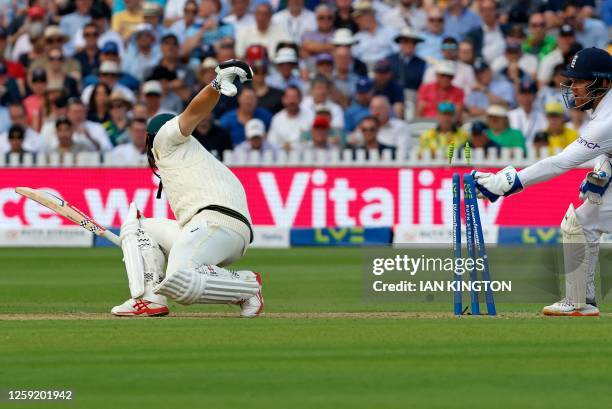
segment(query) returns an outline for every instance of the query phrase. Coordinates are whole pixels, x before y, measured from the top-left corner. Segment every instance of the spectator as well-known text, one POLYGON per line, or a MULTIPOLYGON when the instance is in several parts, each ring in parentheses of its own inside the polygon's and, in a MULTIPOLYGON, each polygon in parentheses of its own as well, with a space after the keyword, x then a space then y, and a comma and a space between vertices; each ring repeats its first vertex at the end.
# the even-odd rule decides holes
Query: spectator
POLYGON ((225 61, 236 58, 235 49, 234 51, 235 46, 235 42, 233 38, 229 37, 225 37, 218 42, 214 45, 214 50, 217 59, 221 61, 225 61))
POLYGON ((75 140, 74 129, 72 122, 67 117, 57 118, 56 123, 55 132, 57 136, 57 142, 52 151, 61 154, 77 154, 81 152, 91 152, 96 150, 92 149, 91 145, 82 143, 75 140))
POLYGON ((274 14, 272 21, 275 24, 283 28, 285 32, 289 35, 289 39, 296 44, 301 44, 303 36, 306 32, 315 31, 317 28, 317 21, 313 12, 304 8, 304 0, 286 0, 286 9, 280 11, 274 14))
POLYGON ((259 152, 262 154, 269 151, 274 155, 277 153, 277 148, 270 142, 266 139, 265 124, 260 120, 255 118, 248 121, 245 125, 245 130, 246 140, 234 148, 236 153, 244 153, 249 154, 252 152, 259 152))
MULTIPOLYGON (((67 117, 70 121, 71 126, 70 131, 76 145, 85 147, 91 151, 107 151, 111 149, 112 145, 104 128, 101 124, 86 120, 87 111, 85 106, 81 100, 77 98, 71 98, 68 103, 67 117)), ((45 143, 51 150, 55 150, 59 145, 58 135, 56 134, 57 126, 46 134, 42 134, 45 143)))
POLYGON ((520 44, 512 41, 507 43, 504 54, 494 60, 491 66, 494 73, 501 73, 507 77, 512 82, 516 84, 522 80, 535 78, 537 72, 538 62, 538 58, 530 54, 525 54, 522 52, 520 44))
POLYGON ((475 149, 479 149, 480 148, 485 150, 486 154, 489 148, 496 148, 499 152, 500 146, 496 143, 489 139, 487 132, 487 125, 480 121, 473 122, 471 127, 470 134, 469 142, 471 147, 475 149))
POLYGON ((315 8, 315 13, 317 25, 317 29, 312 31, 306 31, 301 40, 302 48, 302 52, 305 58, 312 58, 319 54, 324 53, 329 54, 333 52, 334 48, 333 44, 331 43, 334 33, 334 28, 333 24, 334 18, 333 10, 328 4, 320 4, 315 8))
POLYGON ((147 121, 143 118, 135 118, 130 121, 129 130, 129 142, 117 146, 110 151, 110 164, 117 166, 147 166, 147 147, 146 140, 147 136, 146 131, 147 121))
POLYGON ((59 25, 62 31, 68 36, 69 40, 63 48, 67 55, 73 55, 75 52, 75 47, 74 40, 78 31, 80 31, 85 25, 91 21, 90 12, 93 4, 93 0, 74 0, 75 8, 76 8, 74 12, 65 15, 61 17, 59 25))
POLYGON ((282 90, 284 90, 290 85, 296 86, 303 90, 304 89, 304 85, 297 72, 298 62, 298 56, 294 49, 290 48, 282 48, 277 51, 274 61, 276 70, 277 71, 269 76, 266 81, 269 86, 282 90))
POLYGON ((331 126, 336 129, 341 130, 344 128, 344 117, 342 109, 340 106, 329 99, 332 85, 328 79, 319 75, 312 80, 311 85, 310 95, 304 97, 301 103, 301 108, 306 114, 310 116, 309 122, 313 121, 315 114, 315 110, 318 105, 322 105, 327 106, 331 113, 331 126))
POLYGON ((18 154, 19 163, 23 163, 23 155, 31 152, 24 149, 25 129, 20 125, 12 125, 9 129, 7 135, 8 145, 8 149, 5 154, 5 160, 8 162, 11 154, 18 154))
POLYGON ((511 127, 520 131, 527 141, 532 141, 536 133, 546 128, 546 119, 543 114, 534 103, 537 92, 537 87, 534 82, 528 81, 524 81, 519 84, 517 99, 518 101, 518 107, 508 113, 509 123, 511 127))
POLYGON ((164 69, 174 73, 176 78, 170 86, 175 89, 183 85, 184 85, 191 89, 195 85, 196 81, 195 74, 191 68, 180 60, 179 51, 179 42, 177 36, 170 32, 162 36, 160 45, 161 55, 161 59, 158 65, 153 70, 153 74, 158 69, 164 69))
POLYGON ((359 0, 352 5, 354 10, 352 14, 360 30, 353 36, 357 42, 352 49, 353 56, 359 59, 371 67, 378 61, 398 51, 397 45, 388 39, 394 38, 396 33, 392 28, 384 26, 380 26, 376 19, 374 9, 371 2, 367 0, 359 0))
POLYGON ((8 70, 8 66, 4 62, 0 62, 0 106, 5 106, 15 101, 20 101, 22 98, 19 90, 19 86, 17 82, 11 76, 8 70))
POLYGON ((575 110, 577 109, 572 109, 569 111, 570 117, 570 122, 566 124, 570 128, 578 131, 580 135, 585 133, 587 126, 589 122, 589 119, 585 111, 575 110))
POLYGON ((474 47, 472 42, 468 40, 464 40, 459 43, 458 54, 458 61, 466 64, 470 66, 474 63, 476 56, 475 57, 474 47))
POLYGON ((348 132, 352 132, 364 117, 370 116, 369 107, 371 100, 374 94, 372 81, 366 77, 361 77, 356 84, 354 98, 351 105, 345 111, 345 130, 348 132))
POLYGON ((78 82, 72 77, 65 74, 62 65, 65 59, 61 49, 57 48, 54 48, 48 51, 47 56, 48 63, 47 74, 48 81, 62 84, 67 95, 71 97, 74 96, 78 96, 79 90, 78 82))
POLYGON ((335 5, 336 9, 334 19, 334 26, 336 30, 343 29, 348 29, 352 33, 356 33, 358 29, 357 25, 352 17, 353 8, 352 7, 352 0, 336 0, 335 5))
POLYGON ((349 29, 342 28, 335 31, 331 42, 334 47, 334 51, 333 54, 335 54, 337 50, 348 51, 349 54, 351 54, 351 66, 350 70, 354 73, 359 76, 368 76, 368 69, 366 65, 360 60, 352 56, 352 46, 357 43, 349 29))
POLYGON ((200 122, 193 133, 194 138, 207 150, 212 153, 216 152, 216 156, 221 160, 223 160, 223 155, 225 151, 232 150, 234 146, 232 140, 231 135, 214 121, 214 115, 209 115, 200 122))
POLYGON ((167 30, 169 32, 161 22, 162 13, 163 13, 161 6, 158 3, 150 1, 145 1, 142 6, 143 19, 143 23, 151 25, 154 29, 155 38, 157 43, 159 41, 161 36, 165 34, 167 30))
POLYGON ((417 46, 417 55, 421 58, 428 62, 439 60, 443 58, 441 53, 442 41, 444 37, 444 17, 442 12, 437 8, 431 8, 428 13, 426 29, 421 34, 424 41, 417 46))
POLYGON ((378 135, 378 142, 396 148, 397 150, 407 152, 415 146, 416 142, 410 133, 408 127, 405 122, 399 119, 391 117, 391 107, 388 99, 384 96, 374 96, 370 103, 370 114, 377 119, 379 124, 378 135))
POLYGON ((436 65, 436 79, 434 82, 422 84, 417 93, 416 117, 425 117, 432 118, 436 116, 438 106, 441 102, 448 101, 455 104, 457 115, 461 115, 463 107, 464 92, 459 88, 452 85, 452 82, 455 75, 455 62, 443 60, 436 65))
POLYGON ((554 68, 560 64, 569 63, 574 54, 582 47, 576 41, 574 29, 569 24, 565 24, 560 27, 557 41, 558 47, 543 58, 540 63, 538 70, 537 77, 540 87, 548 85, 552 78, 554 68))
POLYGON ((333 90, 332 99, 343 107, 347 107, 351 103, 351 98, 354 92, 356 84, 359 78, 357 74, 353 70, 354 62, 349 47, 334 47, 332 56, 333 60, 333 74, 331 78, 333 86, 333 90))
POLYGON ((437 121, 438 125, 434 128, 427 130, 420 135, 419 142, 419 152, 429 151, 434 155, 438 150, 445 149, 452 143, 455 147, 460 147, 464 145, 468 139, 468 133, 462 128, 456 125, 456 106, 451 102, 442 102, 438 105, 437 114, 437 121))
POLYGON ((233 26, 233 30, 236 38, 242 30, 254 24, 255 20, 253 13, 249 12, 250 0, 231 0, 231 12, 221 20, 226 24, 229 24, 233 26))
MULTIPOLYGON (((328 143, 340 146, 345 143, 344 137, 344 133, 342 129, 331 127, 328 133, 328 143)), ((331 124, 332 118, 332 114, 329 107, 323 104, 315 105, 315 117, 320 116, 326 116, 331 124)), ((300 139, 303 141, 308 141, 312 140, 312 129, 302 132, 300 139)))
POLYGON ((498 105, 490 105, 486 111, 488 128, 486 132, 488 138, 494 143, 501 147, 518 147, 524 150, 526 149, 526 142, 524 137, 520 130, 514 129, 509 126, 508 119, 508 111, 505 107, 498 105))
POLYGON ((23 65, 19 62, 10 60, 4 57, 8 55, 7 51, 8 41, 7 42, 8 33, 4 27, 0 27, 0 66, 4 67, 5 74, 8 74, 8 78, 13 80, 17 86, 17 95, 21 94, 25 94, 26 71, 23 65))
POLYGON ((268 73, 268 61, 261 59, 250 63, 253 71, 253 78, 251 84, 257 96, 257 106, 268 110, 271 114, 275 114, 283 108, 282 104, 283 90, 269 86, 266 82, 266 77, 268 73))
POLYGON ((182 112, 184 108, 184 103, 179 94, 184 94, 186 101, 191 95, 189 89, 184 90, 185 86, 181 80, 177 78, 176 72, 169 70, 162 66, 157 66, 149 78, 152 81, 158 81, 161 87, 161 95, 160 110, 164 112, 182 112))
POLYGON ((268 140, 280 148, 287 150, 295 149, 299 143, 301 134, 309 129, 311 116, 305 110, 301 109, 302 94, 300 88, 293 86, 288 86, 283 95, 282 102, 284 109, 273 116, 268 135, 268 140))
POLYGON ((474 65, 476 73, 476 82, 472 91, 468 95, 465 102, 467 111, 470 116, 480 116, 484 115, 487 107, 493 104, 509 107, 514 106, 514 89, 511 83, 501 76, 494 78, 492 71, 483 59, 477 59, 474 65))
MULTIPOLYGON (((9 118, 10 119, 9 126, 18 125, 25 129, 25 135, 23 145, 24 149, 31 152, 38 152, 44 150, 45 145, 39 134, 28 125, 26 113, 22 103, 15 101, 8 106, 9 118)), ((11 148, 8 140, 8 132, 3 132, 0 136, 0 152, 5 153, 11 148)))
MULTIPOLYGON (((455 73, 452 84, 456 87, 461 88, 466 96, 471 91, 476 81, 474 71, 472 66, 458 60, 458 51, 459 43, 452 37, 444 37, 442 45, 442 55, 446 61, 453 61, 455 68, 455 73)), ((424 83, 430 83, 435 81, 436 73, 436 62, 429 67, 425 72, 423 80, 424 83)))
POLYGON ((485 0, 479 2, 478 8, 482 23, 482 27, 476 27, 466 34, 466 39, 470 40, 474 46, 474 51, 477 56, 482 56, 487 63, 491 64, 495 59, 503 54, 505 47, 505 41, 503 32, 499 24, 498 19, 499 14, 496 0, 485 0))
POLYGON ((245 28, 237 35, 236 44, 236 54, 240 59, 244 56, 247 48, 251 45, 258 44, 266 46, 268 51, 268 55, 272 56, 276 56, 276 47, 279 42, 291 40, 284 27, 272 23, 272 6, 268 3, 264 2, 257 5, 255 9, 255 24, 249 26, 245 28))
MULTIPOLYGON (((67 116, 67 105, 68 99, 61 93, 60 96, 51 102, 49 115, 47 115, 44 121, 43 125, 41 129, 40 135, 37 135, 37 140, 41 142, 42 145, 44 145, 43 140, 44 142, 43 135, 55 134, 56 120, 59 118, 67 116)), ((54 88, 56 84, 49 84, 48 87, 54 88)), ((41 146, 40 150, 43 150, 41 146)), ((27 131, 26 136, 27 138, 27 131)))
POLYGON ((123 60, 122 70, 132 75, 140 81, 144 81, 146 72, 154 67, 159 63, 161 56, 159 48, 155 43, 155 35, 153 28, 150 24, 143 23, 135 28, 134 34, 135 44, 129 47, 123 60))
POLYGON ((584 48, 595 47, 605 49, 608 43, 608 30, 605 24, 600 20, 592 18, 584 14, 576 2, 572 1, 568 1, 563 11, 564 22, 572 26, 575 31, 577 40, 584 48))
POLYGON ((393 8, 383 14, 381 18, 382 24, 392 28, 398 32, 407 28, 411 29, 415 32, 419 32, 424 29, 427 16, 425 12, 419 5, 417 0, 400 0, 393 8))
POLYGON ((323 115, 318 115, 313 119, 311 133, 312 137, 311 140, 304 142, 303 146, 305 150, 328 151, 334 150, 338 148, 337 145, 330 143, 331 125, 330 117, 323 115))
POLYGON ((562 105, 557 102, 551 102, 546 104, 545 111, 548 126, 545 130, 547 144, 549 148, 549 155, 555 155, 557 150, 562 150, 578 138, 578 131, 565 125, 565 113, 562 105))
POLYGON ((391 62, 387 59, 384 59, 377 62, 374 67, 374 77, 373 81, 374 85, 374 91, 375 95, 385 95, 390 102, 395 116, 402 119, 404 115, 404 93, 402 88, 395 80, 393 75, 391 62))
MULTIPOLYGON (((85 88, 98 82, 101 69, 107 62, 111 62, 118 67, 121 67, 120 49, 116 42, 109 41, 111 42, 104 43, 100 50, 100 67, 87 77, 83 79, 82 86, 85 88)), ((140 85, 140 81, 130 74, 123 72, 118 68, 118 73, 119 71, 117 82, 127 89, 132 96, 139 90, 140 85)))
POLYGON ((44 69, 39 68, 32 71, 30 83, 29 84, 32 94, 23 100, 23 104, 26 111, 28 125, 32 127, 35 131, 40 132, 42 125, 43 119, 45 116, 45 92, 47 84, 47 75, 44 69))
POLYGON ((193 28, 195 28, 196 24, 202 24, 201 19, 197 16, 199 8, 198 3, 194 0, 188 0, 184 3, 183 10, 183 16, 178 20, 173 23, 170 28, 170 31, 176 35, 179 41, 179 44, 183 44, 185 41, 187 31, 193 28))
POLYGON ((542 13, 534 13, 529 20, 529 26, 530 34, 523 46, 523 51, 530 54, 537 56, 538 60, 541 60, 556 48, 556 38, 546 33, 546 22, 542 13))
POLYGON ((393 159, 395 156, 395 148, 381 143, 378 140, 378 132, 379 124, 377 119, 372 116, 367 116, 362 118, 359 124, 359 131, 362 136, 363 142, 359 146, 353 147, 353 159, 357 158, 357 150, 364 150, 366 159, 369 161, 370 151, 377 151, 381 156, 384 151, 390 151, 393 159))
POLYGON ((554 68, 552 77, 548 84, 539 88, 537 93, 535 105, 537 110, 543 112, 545 109, 545 105, 550 102, 559 102, 564 108, 567 116, 569 113, 570 109, 566 107, 561 88, 561 84, 567 79, 561 75, 564 70, 565 72, 566 64, 560 64, 555 67, 554 68))
POLYGON ((400 49, 399 53, 393 54, 389 59, 391 63, 394 78, 398 81, 400 86, 404 89, 408 89, 416 91, 420 86, 422 82, 426 68, 426 62, 416 55, 416 49, 418 44, 423 41, 419 34, 409 27, 405 27, 395 38, 395 42, 399 44, 400 49))
MULTIPOLYGON (((123 38, 116 32, 110 29, 111 11, 107 5, 103 3, 95 3, 91 10, 91 21, 78 31, 75 37, 75 46, 77 50, 82 50, 88 46, 86 46, 87 40, 85 37, 85 31, 87 27, 95 27, 97 32, 96 41, 97 47, 101 49, 104 44, 112 42, 119 46, 118 50, 120 55, 124 55, 123 42, 123 38), (93 26, 89 26, 89 24, 93 24, 93 26)), ((88 72, 83 74, 84 77, 90 74, 95 66, 88 72)))
POLYGON ((162 106, 162 102, 164 98, 163 91, 162 87, 160 82, 156 80, 151 80, 144 83, 142 89, 142 95, 144 103, 147 109, 147 113, 146 117, 151 118, 156 115, 160 113, 167 112, 162 106))
POLYGON ((181 47, 181 55, 192 59, 198 61, 204 56, 203 51, 209 50, 222 39, 234 37, 233 26, 230 24, 226 24, 221 21, 219 15, 221 4, 219 0, 201 0, 199 8, 198 15, 201 19, 202 23, 197 22, 186 30, 185 36, 185 40, 181 47))
POLYGON ((475 28, 480 27, 482 23, 480 17, 465 6, 463 0, 448 0, 446 10, 444 14, 444 22, 446 35, 454 37, 458 39, 463 39, 466 34, 475 28))
MULTIPOLYGON (((135 96, 131 89, 120 83, 120 78, 123 76, 118 64, 114 61, 103 61, 100 66, 99 73, 99 82, 104 83, 111 88, 112 91, 116 91, 122 93, 127 100, 131 101, 135 101, 135 96)), ((85 87, 81 95, 82 102, 88 103, 91 97, 91 94, 95 85, 98 81, 94 81, 94 83, 85 87)))
POLYGON ((89 101, 88 106, 87 120, 92 122, 103 123, 110 120, 109 107, 111 91, 110 87, 104 83, 98 83, 94 88, 89 101))
POLYGON ((228 131, 231 135, 233 144, 237 145, 245 140, 244 126, 251 118, 257 118, 261 120, 269 127, 272 116, 269 111, 262 108, 257 108, 257 97, 254 90, 247 86, 243 86, 238 96, 238 108, 228 112, 223 115, 220 120, 220 125, 228 131))
POLYGON ((131 103, 119 92, 115 91, 111 93, 109 100, 109 119, 102 124, 113 146, 128 142, 127 130, 129 124, 128 113, 131 108, 131 103))
POLYGON ((98 47, 98 43, 99 33, 96 24, 90 22, 85 25, 82 31, 82 33, 84 40, 84 44, 83 49, 75 54, 74 57, 80 64, 81 72, 83 78, 91 74, 96 70, 100 63, 100 51, 98 47))
POLYGON ((35 59, 44 53, 45 42, 44 41, 44 35, 46 11, 44 8, 38 5, 33 5, 27 9, 27 18, 25 22, 15 34, 16 40, 13 47, 11 57, 12 59, 20 62, 23 66, 28 67, 31 60, 35 59))
MULTIPOLYGON (((47 70, 49 69, 50 63, 47 57, 49 52, 54 49, 58 49, 61 50, 63 45, 67 42, 67 37, 58 26, 51 25, 46 27, 44 32, 45 42, 45 47, 43 52, 36 58, 31 60, 28 66, 30 72, 35 69, 40 68, 47 70)), ((81 79, 80 64, 74 58, 64 58, 62 61, 62 68, 65 74, 70 76, 79 82, 81 79)))
POLYGON ((124 0, 125 6, 125 10, 114 13, 112 17, 112 30, 116 32, 126 41, 130 38, 138 26, 144 22, 141 6, 141 0, 124 0))

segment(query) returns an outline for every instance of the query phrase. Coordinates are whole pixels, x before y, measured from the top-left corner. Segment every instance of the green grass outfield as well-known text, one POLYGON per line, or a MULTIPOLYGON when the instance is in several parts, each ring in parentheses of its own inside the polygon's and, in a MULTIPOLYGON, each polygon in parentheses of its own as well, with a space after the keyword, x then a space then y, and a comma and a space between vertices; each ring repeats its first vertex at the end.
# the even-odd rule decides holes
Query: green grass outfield
POLYGON ((612 371, 612 316, 606 308, 601 319, 544 318, 539 313, 541 304, 499 304, 500 317, 451 317, 449 303, 366 303, 362 296, 361 253, 359 249, 307 248, 287 250, 251 250, 239 265, 263 272, 267 316, 253 320, 235 319, 237 307, 219 306, 172 307, 173 317, 139 320, 111 318, 107 311, 129 295, 118 249, 0 249, 0 392, 0 406, 90 408, 132 407, 161 408, 388 408, 544 408, 609 407, 609 382, 612 371), (70 403, 18 403, 5 401, 7 389, 51 389, 74 389, 74 400, 70 403))

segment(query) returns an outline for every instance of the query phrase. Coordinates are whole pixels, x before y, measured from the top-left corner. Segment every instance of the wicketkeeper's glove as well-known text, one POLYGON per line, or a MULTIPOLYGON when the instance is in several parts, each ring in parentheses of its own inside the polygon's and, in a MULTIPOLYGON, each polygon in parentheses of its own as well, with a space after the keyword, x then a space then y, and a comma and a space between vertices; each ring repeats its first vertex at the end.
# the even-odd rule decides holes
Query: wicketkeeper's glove
POLYGON ((217 77, 211 82, 211 86, 222 94, 231 97, 235 96, 238 92, 237 88, 233 83, 237 75, 241 83, 252 80, 253 74, 251 67, 244 62, 236 59, 232 59, 221 63, 215 70, 217 77))
POLYGON ((480 172, 473 170, 472 174, 474 178, 477 195, 480 198, 485 197, 494 203, 500 196, 508 196, 512 194, 517 193, 523 190, 522 184, 518 177, 518 174, 516 170, 513 166, 509 166, 496 173, 490 173, 480 172))
POLYGON ((587 174, 579 189, 580 193, 579 196, 582 201, 587 201, 592 204, 599 205, 602 203, 602 198, 612 179, 612 167, 608 159, 604 159, 596 163, 594 169, 587 174))

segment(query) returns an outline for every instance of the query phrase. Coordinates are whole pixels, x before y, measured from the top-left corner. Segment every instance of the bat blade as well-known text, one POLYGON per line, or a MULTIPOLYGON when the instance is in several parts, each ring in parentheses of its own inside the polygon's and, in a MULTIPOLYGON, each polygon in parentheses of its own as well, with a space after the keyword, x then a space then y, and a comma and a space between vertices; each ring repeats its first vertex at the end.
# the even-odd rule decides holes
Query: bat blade
POLYGON ((26 187, 18 187, 14 190, 19 194, 28 198, 48 208, 56 213, 61 215, 74 223, 99 236, 104 237, 119 247, 121 246, 119 237, 99 224, 80 210, 63 199, 43 190, 26 187))

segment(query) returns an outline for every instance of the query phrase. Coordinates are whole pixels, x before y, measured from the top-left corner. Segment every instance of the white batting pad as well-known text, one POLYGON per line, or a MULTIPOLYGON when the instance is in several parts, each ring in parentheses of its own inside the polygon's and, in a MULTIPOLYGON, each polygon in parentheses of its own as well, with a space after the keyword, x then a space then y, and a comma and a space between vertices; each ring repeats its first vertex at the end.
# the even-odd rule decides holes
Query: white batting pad
POLYGON ((572 301, 576 308, 580 308, 584 306, 586 302, 587 280, 587 274, 591 257, 589 257, 589 246, 584 235, 582 226, 576 215, 573 205, 571 203, 561 224, 561 228, 563 239, 564 260, 565 272, 566 297, 572 301))
POLYGON ((154 288, 155 293, 167 296, 184 305, 196 303, 213 304, 229 304, 245 300, 257 294, 261 290, 254 274, 250 272, 232 272, 218 266, 206 265, 198 268, 179 270, 167 276, 159 285, 154 288))
POLYGON ((131 296, 133 298, 140 298, 144 293, 144 265, 140 250, 138 247, 138 241, 136 235, 131 234, 124 237, 121 242, 121 247, 124 255, 123 260, 125 264, 131 296))

